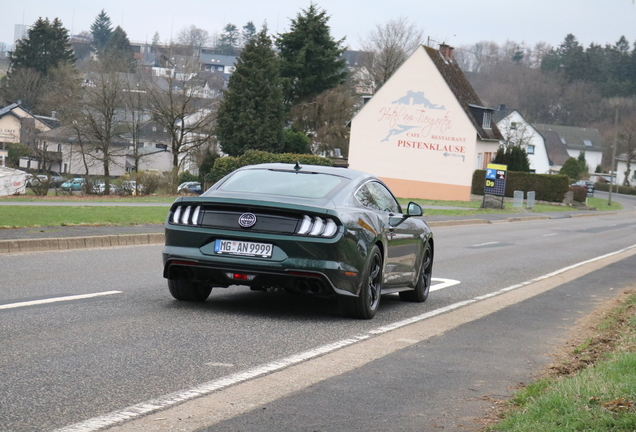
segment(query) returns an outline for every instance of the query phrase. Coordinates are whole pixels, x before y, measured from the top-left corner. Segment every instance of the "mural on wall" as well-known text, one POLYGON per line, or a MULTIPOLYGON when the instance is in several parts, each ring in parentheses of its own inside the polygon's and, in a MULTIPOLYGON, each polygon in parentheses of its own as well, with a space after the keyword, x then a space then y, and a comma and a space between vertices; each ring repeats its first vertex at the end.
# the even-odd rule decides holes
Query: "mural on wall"
POLYGON ((379 110, 378 123, 387 130, 381 142, 389 142, 394 144, 398 147, 440 152, 445 158, 452 157, 461 157, 462 162, 465 161, 466 151, 466 137, 453 136, 453 122, 449 111, 443 105, 435 103, 429 100, 423 91, 408 90, 405 95, 392 102, 390 106, 384 106, 379 110))

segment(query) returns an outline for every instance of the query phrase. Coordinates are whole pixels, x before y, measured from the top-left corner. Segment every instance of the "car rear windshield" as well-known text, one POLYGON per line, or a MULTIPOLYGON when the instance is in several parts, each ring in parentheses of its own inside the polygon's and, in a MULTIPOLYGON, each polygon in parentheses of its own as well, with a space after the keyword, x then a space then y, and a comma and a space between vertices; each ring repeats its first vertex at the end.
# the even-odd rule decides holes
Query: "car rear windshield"
POLYGON ((244 192, 306 198, 324 198, 337 188, 348 179, 339 176, 321 173, 281 171, 277 170, 252 169, 237 172, 220 186, 219 190, 230 192, 244 192))

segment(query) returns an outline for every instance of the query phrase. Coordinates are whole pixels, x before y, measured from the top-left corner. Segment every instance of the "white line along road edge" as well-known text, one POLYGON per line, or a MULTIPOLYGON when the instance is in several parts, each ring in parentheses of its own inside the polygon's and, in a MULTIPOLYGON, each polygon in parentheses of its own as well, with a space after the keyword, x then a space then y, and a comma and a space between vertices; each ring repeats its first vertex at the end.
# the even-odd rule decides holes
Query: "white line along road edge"
POLYGON ((39 305, 60 302, 78 300, 92 298, 117 294, 121 294, 123 291, 106 291, 108 292, 103 292, 88 294, 59 297, 30 301, 12 303, 8 304, 4 304, 0 305, 0 310, 39 305))
POLYGON ((423 314, 371 330, 368 333, 356 336, 310 350, 215 380, 200 385, 189 389, 169 394, 116 411, 55 430, 54 432, 92 432, 143 416, 234 385, 253 379, 332 352, 378 335, 470 305, 552 277, 578 267, 634 249, 636 245, 632 246, 566 267, 528 281, 510 286, 491 293, 460 302, 423 314))

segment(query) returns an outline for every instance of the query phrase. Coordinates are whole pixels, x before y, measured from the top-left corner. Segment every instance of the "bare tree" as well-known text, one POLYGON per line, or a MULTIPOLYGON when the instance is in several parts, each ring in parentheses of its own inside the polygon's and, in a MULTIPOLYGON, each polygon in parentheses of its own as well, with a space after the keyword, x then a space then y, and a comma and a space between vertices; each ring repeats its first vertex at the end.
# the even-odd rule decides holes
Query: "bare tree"
POLYGON ((89 75, 89 82, 85 85, 81 108, 77 122, 77 129, 80 136, 80 142, 86 143, 83 153, 87 158, 97 162, 102 166, 105 180, 105 193, 110 194, 110 174, 111 166, 117 163, 116 159, 124 155, 125 149, 124 143, 119 134, 123 129, 126 119, 123 113, 126 82, 126 74, 120 73, 118 65, 108 64, 97 62, 93 70, 89 75), (119 149, 115 144, 120 144, 119 149))
POLYGON ((203 97, 202 86, 205 82, 195 79, 198 66, 196 59, 184 59, 179 72, 166 77, 153 77, 144 84, 148 103, 148 111, 152 118, 167 131, 171 138, 171 149, 175 174, 188 160, 189 154, 204 144, 211 142, 211 132, 214 125, 216 109, 219 100, 203 97))
POLYGON ((177 37, 177 41, 181 44, 192 47, 196 52, 200 51, 201 47, 205 45, 209 42, 210 38, 209 32, 203 29, 198 28, 193 25, 188 26, 190 27, 184 27, 179 33, 177 37))
POLYGON ((336 156, 339 148, 343 156, 348 155, 349 131, 347 123, 353 115, 356 104, 356 100, 351 90, 345 84, 323 92, 311 101, 298 104, 292 108, 290 116, 295 126, 307 134, 311 140, 312 149, 315 153, 336 156))
POLYGON ((373 79, 376 91, 388 80, 399 67, 423 42, 423 30, 418 28, 416 24, 408 22, 408 18, 402 17, 383 24, 378 24, 361 43, 362 49, 367 54, 361 62, 366 68, 373 79))

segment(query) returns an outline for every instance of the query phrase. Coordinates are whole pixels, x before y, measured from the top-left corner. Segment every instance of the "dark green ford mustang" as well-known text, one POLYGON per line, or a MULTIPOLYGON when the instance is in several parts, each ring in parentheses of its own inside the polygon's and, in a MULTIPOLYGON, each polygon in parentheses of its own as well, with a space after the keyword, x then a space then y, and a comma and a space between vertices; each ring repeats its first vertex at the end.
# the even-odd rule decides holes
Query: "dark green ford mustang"
POLYGON ((172 206, 166 221, 165 247, 163 251, 164 275, 173 298, 186 301, 205 301, 214 287, 248 286, 255 290, 275 288, 321 296, 336 296, 341 312, 347 316, 369 320, 376 314, 382 294, 398 292, 402 300, 422 303, 429 297, 434 251, 433 235, 427 224, 417 217, 422 215, 422 208, 415 203, 409 203, 406 213, 386 186, 376 177, 362 172, 341 168, 284 164, 263 164, 244 167, 226 176, 201 196, 178 198, 172 206))

